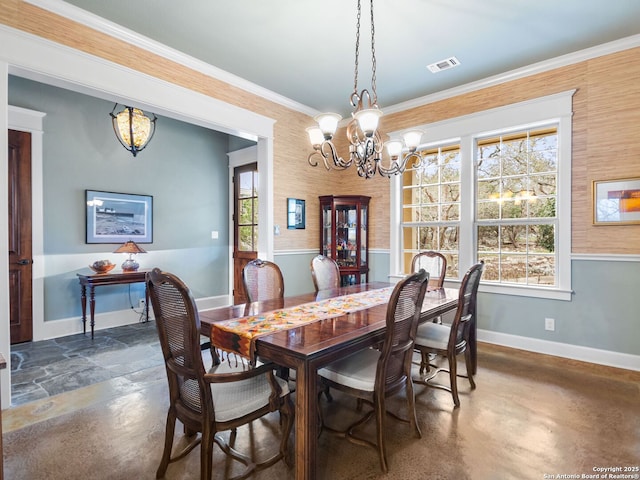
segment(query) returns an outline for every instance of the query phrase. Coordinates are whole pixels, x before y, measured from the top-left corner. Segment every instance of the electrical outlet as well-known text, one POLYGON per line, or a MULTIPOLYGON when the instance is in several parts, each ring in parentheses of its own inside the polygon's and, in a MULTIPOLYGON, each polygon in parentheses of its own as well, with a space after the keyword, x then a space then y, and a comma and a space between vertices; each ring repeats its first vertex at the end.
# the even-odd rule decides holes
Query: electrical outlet
POLYGON ((545 318, 545 330, 551 331, 555 331, 555 319, 553 318, 545 318))
POLYGON ((143 309, 145 308, 145 299, 139 299, 139 303, 138 308, 143 309))

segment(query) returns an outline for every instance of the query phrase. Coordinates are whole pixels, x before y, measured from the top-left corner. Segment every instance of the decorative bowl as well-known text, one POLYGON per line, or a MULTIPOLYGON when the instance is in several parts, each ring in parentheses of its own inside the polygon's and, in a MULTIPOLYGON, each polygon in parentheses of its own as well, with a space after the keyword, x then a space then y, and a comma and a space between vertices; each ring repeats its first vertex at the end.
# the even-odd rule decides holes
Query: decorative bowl
POLYGON ((94 272, 99 273, 107 273, 112 270, 115 266, 116 265, 112 263, 108 260, 102 260, 94 262, 91 266, 90 264, 89 266, 94 272))

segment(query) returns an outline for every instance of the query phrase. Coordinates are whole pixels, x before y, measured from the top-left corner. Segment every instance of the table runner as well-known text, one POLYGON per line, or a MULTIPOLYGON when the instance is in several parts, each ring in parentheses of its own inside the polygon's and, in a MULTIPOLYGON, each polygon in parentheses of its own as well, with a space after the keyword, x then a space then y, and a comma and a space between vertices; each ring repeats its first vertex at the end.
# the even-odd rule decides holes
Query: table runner
POLYGON ((257 315, 247 316, 235 319, 222 321, 212 324, 211 333, 211 342, 214 347, 225 351, 242 355, 254 361, 255 340, 260 336, 298 327, 309 323, 339 316, 378 305, 388 303, 390 297, 394 287, 381 288, 332 298, 324 300, 276 310, 257 315))

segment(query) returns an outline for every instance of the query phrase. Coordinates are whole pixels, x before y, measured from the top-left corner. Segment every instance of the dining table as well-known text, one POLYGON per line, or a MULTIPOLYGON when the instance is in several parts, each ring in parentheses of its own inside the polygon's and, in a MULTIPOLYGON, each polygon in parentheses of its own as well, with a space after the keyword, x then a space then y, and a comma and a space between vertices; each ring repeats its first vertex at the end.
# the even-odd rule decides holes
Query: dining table
MULTIPOLYGON (((328 364, 360 350, 377 344, 383 340, 386 328, 387 300, 359 308, 358 310, 330 315, 332 308, 329 299, 351 298, 357 295, 372 295, 385 288, 389 293, 395 284, 383 282, 370 282, 311 293, 276 299, 199 311, 202 335, 212 338, 212 348, 217 348, 214 333, 223 325, 246 319, 268 322, 269 312, 277 312, 282 316, 303 306, 316 312, 326 307, 327 315, 313 318, 308 321, 258 335, 251 342, 252 353, 281 367, 295 370, 296 391, 295 396, 295 480, 311 480, 316 478, 317 471, 318 405, 318 382, 317 371, 328 364)), ((422 306, 420 322, 430 321, 456 308, 458 301, 458 288, 437 288, 426 292, 422 306)))

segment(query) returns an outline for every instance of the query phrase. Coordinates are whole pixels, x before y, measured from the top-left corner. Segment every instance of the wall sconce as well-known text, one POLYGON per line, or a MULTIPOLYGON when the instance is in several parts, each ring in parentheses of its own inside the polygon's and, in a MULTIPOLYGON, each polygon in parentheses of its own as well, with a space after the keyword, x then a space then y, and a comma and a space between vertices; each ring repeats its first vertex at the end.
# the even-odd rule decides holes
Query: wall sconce
POLYGON ((146 115, 142 110, 132 107, 124 106, 122 110, 116 114, 115 112, 118 107, 118 103, 116 103, 111 113, 113 128, 117 138, 124 148, 131 152, 134 157, 148 145, 155 131, 155 124, 157 117, 152 113, 152 118, 146 115))
POLYGON ((138 270, 139 264, 133 259, 133 255, 141 253, 148 253, 146 251, 131 240, 129 240, 115 250, 114 253, 122 253, 129 254, 129 258, 125 260, 121 267, 124 272, 133 272, 138 270))

